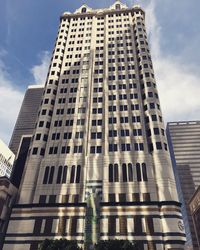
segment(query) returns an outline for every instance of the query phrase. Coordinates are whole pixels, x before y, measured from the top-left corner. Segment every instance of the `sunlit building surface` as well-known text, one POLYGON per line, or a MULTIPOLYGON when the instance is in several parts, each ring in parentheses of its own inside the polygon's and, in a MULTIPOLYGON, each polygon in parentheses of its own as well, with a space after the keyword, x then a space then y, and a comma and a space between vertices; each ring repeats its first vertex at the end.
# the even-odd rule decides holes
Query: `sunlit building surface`
POLYGON ((84 4, 73 13, 65 12, 60 18, 60 24, 45 87, 36 127, 30 149, 18 203, 13 209, 7 232, 4 249, 17 250, 37 249, 38 244, 46 238, 54 239, 62 237, 75 240, 84 245, 86 249, 92 244, 99 240, 117 239, 127 239, 136 241, 141 250, 153 249, 157 250, 172 249, 180 250, 184 248, 185 235, 177 192, 166 139, 163 121, 145 29, 145 12, 138 6, 128 7, 118 1, 106 9, 93 10, 84 4))
POLYGON ((0 139, 0 178, 1 176, 5 176, 9 178, 10 178, 12 170, 15 157, 14 153, 10 150, 6 144, 0 139))

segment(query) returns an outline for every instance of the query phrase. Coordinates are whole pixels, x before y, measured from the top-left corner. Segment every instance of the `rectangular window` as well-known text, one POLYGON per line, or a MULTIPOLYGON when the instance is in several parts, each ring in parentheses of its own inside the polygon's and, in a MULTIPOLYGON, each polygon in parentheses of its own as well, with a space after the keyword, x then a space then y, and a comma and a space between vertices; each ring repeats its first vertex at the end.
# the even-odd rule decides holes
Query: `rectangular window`
POLYGON ((109 236, 112 236, 116 234, 116 216, 109 216, 108 221, 108 232, 109 236))
POLYGON ((44 232, 45 235, 49 235, 51 233, 52 229, 53 219, 51 218, 47 218, 45 223, 44 232))
POLYGON ((123 236, 127 235, 127 218, 124 216, 119 216, 119 223, 120 231, 120 235, 124 235, 123 236))
POLYGON ((71 219, 70 228, 70 235, 72 236, 76 236, 77 224, 77 218, 72 217, 71 219))

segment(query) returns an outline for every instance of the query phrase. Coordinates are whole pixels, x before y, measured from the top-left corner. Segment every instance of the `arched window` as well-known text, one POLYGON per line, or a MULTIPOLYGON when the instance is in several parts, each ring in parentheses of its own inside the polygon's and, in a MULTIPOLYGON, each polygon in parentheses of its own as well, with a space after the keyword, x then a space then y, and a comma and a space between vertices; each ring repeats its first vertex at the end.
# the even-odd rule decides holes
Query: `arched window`
POLYGON ((132 183, 133 179, 133 167, 131 163, 129 163, 128 166, 128 177, 129 181, 131 181, 132 183))
POLYGON ((76 179, 76 183, 80 183, 81 167, 80 165, 77 166, 76 179))
POLYGON ((58 170, 57 179, 56 183, 58 184, 61 183, 62 171, 62 166, 59 166, 58 170))
POLYGON ((69 167, 65 166, 64 166, 62 179, 62 183, 66 183, 67 179, 67 168, 69 167))
POLYGON ((49 175, 49 167, 48 165, 45 169, 44 177, 43 180, 43 184, 47 184, 48 179, 49 175))
POLYGON ((120 4, 116 4, 115 6, 116 10, 120 10, 121 8, 120 4))
POLYGON ((51 166, 50 174, 48 182, 48 184, 52 184, 53 180, 54 173, 55 167, 53 166, 51 166))
POLYGON ((122 174, 123 182, 127 182, 127 169, 126 164, 123 163, 122 166, 122 174))
POLYGON ((75 165, 73 165, 71 169, 70 183, 74 183, 75 173, 75 165))
POLYGON ((138 163, 136 163, 136 169, 137 177, 137 181, 139 181, 140 183, 141 179, 141 173, 140 164, 138 163))
POLYGON ((119 177, 118 168, 118 164, 114 164, 114 182, 119 182, 119 177))
POLYGON ((87 10, 84 6, 81 11, 82 13, 86 13, 86 9, 87 10))
POLYGON ((113 182, 113 165, 111 164, 109 164, 109 182, 113 182))
POLYGON ((142 169, 143 181, 148 181, 147 172, 146 168, 146 164, 144 163, 142 163, 142 169))

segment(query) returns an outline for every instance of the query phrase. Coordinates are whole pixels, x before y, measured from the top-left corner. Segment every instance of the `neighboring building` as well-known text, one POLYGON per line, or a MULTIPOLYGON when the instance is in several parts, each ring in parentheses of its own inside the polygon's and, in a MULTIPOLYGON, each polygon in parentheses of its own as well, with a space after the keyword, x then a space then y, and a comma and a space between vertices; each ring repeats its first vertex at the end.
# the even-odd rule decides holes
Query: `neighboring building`
POLYGON ((11 139, 9 144, 9 148, 13 151, 15 155, 17 155, 21 141, 23 136, 32 136, 33 132, 35 128, 35 125, 38 114, 38 110, 41 103, 42 94, 44 90, 44 86, 40 85, 30 85, 32 86, 28 86, 28 88, 26 91, 22 105, 15 125, 11 139))
POLYGON ((27 160, 18 204, 14 206, 10 220, 5 241, 4 250, 35 250, 40 242, 46 238, 63 238, 76 240, 87 249, 98 240, 119 239, 136 240, 140 250, 151 249, 155 250, 184 249, 185 236, 182 220, 180 204, 177 196, 176 185, 169 155, 162 116, 146 34, 144 21, 146 13, 138 6, 128 8, 117 0, 110 8, 94 10, 84 5, 72 14, 66 12, 61 16, 58 34, 50 65, 36 127, 27 160))
POLYGON ((174 167, 178 181, 176 182, 179 183, 178 190, 179 197, 181 202, 185 205, 185 210, 183 206, 183 216, 187 238, 187 244, 190 245, 193 243, 194 250, 198 250, 199 249, 195 233, 194 226, 190 212, 189 206, 189 202, 193 194, 200 184, 200 121, 189 121, 185 122, 171 122, 167 124, 167 134, 169 146, 174 167))
POLYGON ((14 204, 17 193, 17 189, 16 188, 5 175, 4 177, 0 177, 0 249, 2 249, 3 245, 4 236, 6 232, 8 221, 11 211, 13 203, 14 204))
POLYGON ((40 85, 32 85, 28 87, 28 88, 25 94, 23 102, 17 119, 13 133, 11 139, 9 147, 16 154, 16 158, 11 178, 12 183, 18 188, 19 188, 27 156, 28 151, 35 126, 37 117, 38 117, 38 112, 41 102, 42 95, 44 90, 44 86, 40 85))
POLYGON ((192 197, 189 204, 191 213, 192 215, 195 231, 198 243, 198 249, 200 249, 200 185, 192 197))
POLYGON ((6 177, 10 178, 12 170, 15 157, 14 153, 10 150, 6 144, 0 139, 0 177, 3 176, 8 176, 6 177))

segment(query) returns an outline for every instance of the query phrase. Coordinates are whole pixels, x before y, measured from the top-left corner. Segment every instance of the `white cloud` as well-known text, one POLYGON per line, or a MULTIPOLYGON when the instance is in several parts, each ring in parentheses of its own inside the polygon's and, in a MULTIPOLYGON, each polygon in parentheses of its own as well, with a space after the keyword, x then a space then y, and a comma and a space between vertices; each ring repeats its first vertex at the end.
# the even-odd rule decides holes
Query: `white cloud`
POLYGON ((196 65, 184 59, 184 57, 171 55, 167 55, 161 50, 160 46, 160 42, 162 38, 160 32, 162 28, 159 24, 156 17, 155 11, 157 0, 150 0, 148 4, 145 9, 146 11, 146 20, 148 35, 150 39, 151 49, 152 58, 159 92, 160 96, 161 105, 163 112, 165 121, 188 120, 195 120, 200 119, 200 100, 199 96, 200 90, 200 81, 199 83, 200 76, 196 72, 196 65))
POLYGON ((48 51, 43 51, 39 56, 39 57, 41 61, 42 62, 38 65, 33 66, 31 70, 31 72, 33 75, 35 82, 35 84, 45 84, 48 69, 50 60, 50 52, 48 51))
MULTIPOLYGON (((23 92, 19 90, 13 85, 12 81, 5 64, 3 60, 7 53, 5 50, 0 50, 0 138, 8 145, 16 122, 23 99, 25 91, 23 92)), ((40 55, 41 64, 33 66, 31 70, 30 70, 33 75, 36 84, 46 83, 45 82, 50 59, 50 53, 47 51, 43 51, 40 55)))
POLYGON ((23 97, 23 93, 22 93, 18 90, 14 89, 10 80, 9 74, 8 74, 4 63, 3 62, 3 58, 6 54, 6 52, 1 50, 0 53, 0 137, 4 142, 8 144, 12 133, 21 104, 23 97))

